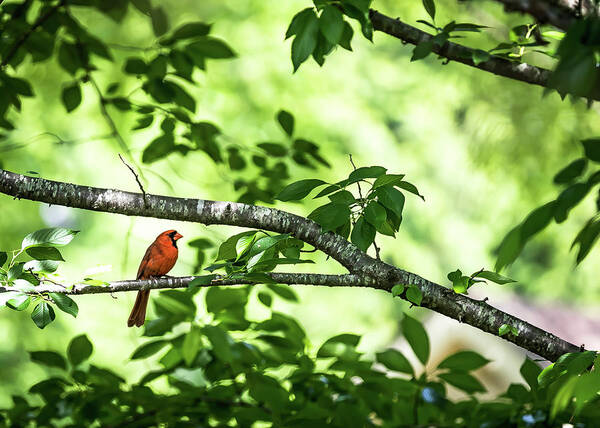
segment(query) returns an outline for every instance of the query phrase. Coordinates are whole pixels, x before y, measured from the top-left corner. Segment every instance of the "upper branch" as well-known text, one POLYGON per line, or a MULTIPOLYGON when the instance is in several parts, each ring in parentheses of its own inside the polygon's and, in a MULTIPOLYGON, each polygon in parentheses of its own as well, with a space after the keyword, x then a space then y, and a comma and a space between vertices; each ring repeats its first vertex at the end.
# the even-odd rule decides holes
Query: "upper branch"
POLYGON ((588 0, 496 0, 504 5, 506 11, 516 11, 527 14, 535 18, 539 22, 543 24, 549 24, 566 31, 573 22, 580 17, 589 15, 596 11, 592 1, 588 0))
POLYGON ((475 300, 411 273, 374 259, 340 236, 330 232, 322 233, 318 224, 303 217, 275 209, 238 203, 171 197, 147 194, 145 202, 142 194, 84 186, 25 176, 0 169, 0 192, 15 197, 89 210, 211 224, 220 224, 262 229, 280 233, 288 233, 324 252, 347 268, 351 273, 369 277, 373 282, 368 286, 389 292, 396 283, 414 285, 420 288, 423 294, 422 306, 430 309, 495 335, 502 324, 508 324, 517 329, 519 335, 509 335, 504 338, 536 354, 553 361, 566 352, 577 352, 580 348, 524 321, 490 306, 485 302, 475 300))
MULTIPOLYGON (((524 63, 515 62, 492 55, 490 59, 476 65, 472 59, 474 49, 448 41, 441 46, 434 43, 432 51, 442 57, 454 61, 498 75, 538 86, 547 87, 551 71, 524 63)), ((398 19, 394 19, 371 9, 370 18, 374 29, 385 33, 411 44, 416 45, 431 40, 433 36, 398 19)))

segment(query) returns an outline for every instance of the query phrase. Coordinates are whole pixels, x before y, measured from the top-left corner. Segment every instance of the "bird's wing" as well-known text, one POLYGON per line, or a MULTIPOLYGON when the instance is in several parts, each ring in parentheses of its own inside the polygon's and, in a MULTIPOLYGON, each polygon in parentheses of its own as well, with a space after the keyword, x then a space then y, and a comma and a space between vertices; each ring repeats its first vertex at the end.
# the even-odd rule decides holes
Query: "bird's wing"
POLYGON ((155 257, 156 250, 156 246, 152 243, 147 249, 138 269, 137 275, 137 279, 146 279, 153 275, 153 272, 151 260, 155 257))

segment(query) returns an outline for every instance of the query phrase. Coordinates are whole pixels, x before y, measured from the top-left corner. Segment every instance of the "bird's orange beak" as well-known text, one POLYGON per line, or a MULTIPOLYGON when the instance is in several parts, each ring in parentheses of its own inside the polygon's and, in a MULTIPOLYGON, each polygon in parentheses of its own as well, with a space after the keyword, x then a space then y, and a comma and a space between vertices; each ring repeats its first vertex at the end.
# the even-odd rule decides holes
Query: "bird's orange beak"
POLYGON ((178 233, 176 233, 173 238, 176 241, 181 238, 184 236, 178 233))

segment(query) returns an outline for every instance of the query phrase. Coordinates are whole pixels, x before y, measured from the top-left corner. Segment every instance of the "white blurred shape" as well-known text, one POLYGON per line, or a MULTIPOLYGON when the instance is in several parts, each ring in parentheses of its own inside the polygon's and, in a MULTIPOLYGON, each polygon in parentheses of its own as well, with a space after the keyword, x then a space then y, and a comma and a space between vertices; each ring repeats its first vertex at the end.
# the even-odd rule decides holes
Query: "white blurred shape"
POLYGON ((76 217, 73 211, 73 209, 62 206, 56 205, 41 205, 40 210, 40 215, 45 224, 52 227, 74 227, 76 224, 76 217))

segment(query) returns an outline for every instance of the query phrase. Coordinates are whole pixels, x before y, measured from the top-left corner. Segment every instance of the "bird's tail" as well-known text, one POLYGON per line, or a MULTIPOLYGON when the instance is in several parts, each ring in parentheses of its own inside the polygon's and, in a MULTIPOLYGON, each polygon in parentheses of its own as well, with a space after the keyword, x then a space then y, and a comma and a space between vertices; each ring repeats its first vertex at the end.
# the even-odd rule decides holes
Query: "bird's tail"
POLYGON ((146 311, 147 305, 148 303, 150 290, 140 290, 137 294, 135 303, 133 307, 127 323, 128 327, 136 326, 139 327, 143 325, 145 321, 146 311))

